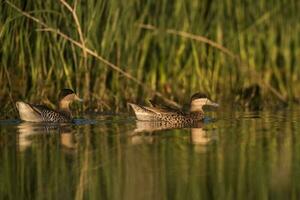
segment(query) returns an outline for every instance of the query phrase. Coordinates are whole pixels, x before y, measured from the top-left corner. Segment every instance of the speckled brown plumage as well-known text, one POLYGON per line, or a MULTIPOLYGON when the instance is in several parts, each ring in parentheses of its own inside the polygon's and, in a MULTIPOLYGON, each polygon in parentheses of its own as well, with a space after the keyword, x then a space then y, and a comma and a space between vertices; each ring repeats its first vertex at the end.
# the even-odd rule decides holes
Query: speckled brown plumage
POLYGON ((64 89, 60 91, 58 105, 58 110, 54 110, 42 105, 35 105, 27 103, 20 101, 16 102, 16 106, 19 112, 20 116, 20 117, 23 121, 40 122, 52 122, 63 123, 72 122, 72 117, 71 112, 69 108, 69 104, 75 100, 81 101, 81 100, 72 90, 68 89, 64 89))
POLYGON ((38 105, 29 105, 36 111, 41 114, 42 121, 46 122, 50 122, 63 123, 72 122, 72 117, 70 113, 68 113, 61 111, 56 111, 51 109, 44 106, 38 105))
POLYGON ((195 123, 196 122, 203 120, 204 116, 204 113, 199 111, 200 112, 195 112, 185 113, 178 111, 172 110, 172 111, 165 109, 151 107, 147 107, 141 106, 134 104, 130 104, 134 111, 138 120, 145 121, 162 121, 171 122, 175 126, 183 126, 195 123), (139 114, 139 113, 143 113, 144 114, 139 114))
POLYGON ((190 102, 190 109, 188 113, 166 106, 159 107, 151 100, 152 107, 141 106, 136 104, 129 103, 133 110, 137 119, 141 121, 164 121, 170 123, 175 126, 181 127, 194 124, 197 122, 202 121, 204 118, 203 106, 205 105, 209 106, 218 107, 218 105, 210 100, 208 98, 205 94, 201 93, 197 93, 192 96, 190 102))

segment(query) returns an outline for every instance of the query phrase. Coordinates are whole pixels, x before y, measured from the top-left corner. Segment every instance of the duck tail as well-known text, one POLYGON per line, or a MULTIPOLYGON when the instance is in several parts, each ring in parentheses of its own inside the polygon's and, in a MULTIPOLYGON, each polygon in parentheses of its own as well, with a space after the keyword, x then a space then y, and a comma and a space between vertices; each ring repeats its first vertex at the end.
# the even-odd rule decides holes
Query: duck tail
POLYGON ((136 115, 141 112, 142 112, 143 108, 140 106, 136 104, 130 103, 127 104, 131 107, 135 114, 136 115))
POLYGON ((137 119, 138 120, 145 121, 149 121, 153 120, 153 114, 155 114, 151 111, 147 109, 142 106, 136 105, 138 104, 128 103, 128 105, 132 108, 137 119))
POLYGON ((42 122, 40 114, 35 110, 34 110, 30 104, 21 101, 17 101, 16 104, 17 109, 19 112, 19 113, 21 120, 26 121, 37 122, 42 122))

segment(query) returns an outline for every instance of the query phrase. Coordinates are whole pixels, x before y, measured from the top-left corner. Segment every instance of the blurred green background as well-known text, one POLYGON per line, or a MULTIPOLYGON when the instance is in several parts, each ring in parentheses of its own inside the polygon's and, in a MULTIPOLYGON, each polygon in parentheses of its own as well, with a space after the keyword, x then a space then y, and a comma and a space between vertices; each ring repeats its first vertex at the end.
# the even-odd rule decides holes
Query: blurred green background
MULTIPOLYGON (((126 106, 127 101, 142 102, 154 96, 154 92, 147 88, 160 92, 166 97, 180 103, 187 102, 191 94, 197 91, 207 92, 213 100, 235 103, 242 106, 259 109, 265 105, 284 103, 297 103, 300 99, 300 47, 300 2, 296 0, 262 0, 258 1, 242 0, 221 0, 185 1, 175 0, 119 1, 115 0, 105 1, 90 0, 77 2, 76 10, 86 47, 90 49, 128 73, 146 85, 146 88, 127 78, 109 67, 104 63, 89 55, 85 58, 83 51, 65 39, 54 33, 40 30, 42 26, 13 9, 6 1, 0 2, 0 102, 6 113, 14 113, 13 102, 19 99, 53 105, 59 90, 66 87, 75 89, 86 100, 82 108, 98 111, 109 110, 118 111, 126 106), (201 36, 214 42, 223 48, 227 48, 230 53, 225 53, 210 43, 197 40, 196 36, 201 36), (156 28, 150 30, 143 25, 156 28)), ((80 41, 76 24, 70 11, 59 1, 18 1, 12 0, 11 3, 53 28, 59 30, 75 40, 80 41)), ((72 7, 76 1, 67 1, 72 7)))

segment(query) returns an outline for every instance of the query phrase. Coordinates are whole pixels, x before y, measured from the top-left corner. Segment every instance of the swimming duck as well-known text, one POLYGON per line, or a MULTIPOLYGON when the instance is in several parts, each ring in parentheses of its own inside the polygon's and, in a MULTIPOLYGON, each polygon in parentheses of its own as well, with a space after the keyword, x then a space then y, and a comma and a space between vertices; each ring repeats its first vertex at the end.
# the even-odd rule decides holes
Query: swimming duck
MULTIPOLYGON (((130 103, 129 104, 132 108, 134 112, 137 119, 137 120, 144 121, 164 121, 172 123, 189 125, 187 124, 193 124, 200 121, 204 119, 204 115, 203 106, 207 105, 208 106, 216 107, 220 106, 218 104, 211 101, 205 94, 201 93, 196 93, 191 97, 190 104, 190 108, 188 113, 172 108, 165 106, 163 108, 159 107, 150 107, 142 106, 130 103)), ((151 102, 153 106, 157 106, 156 105, 151 102)))
POLYGON ((60 92, 58 100, 58 110, 53 110, 43 105, 35 105, 27 103, 20 101, 16 102, 16 106, 19 112, 19 113, 21 120, 25 121, 36 122, 59 122, 63 123, 68 122, 72 122, 72 115, 69 107, 70 103, 71 103, 76 100, 79 101, 83 101, 70 89, 64 89, 60 91, 60 92))

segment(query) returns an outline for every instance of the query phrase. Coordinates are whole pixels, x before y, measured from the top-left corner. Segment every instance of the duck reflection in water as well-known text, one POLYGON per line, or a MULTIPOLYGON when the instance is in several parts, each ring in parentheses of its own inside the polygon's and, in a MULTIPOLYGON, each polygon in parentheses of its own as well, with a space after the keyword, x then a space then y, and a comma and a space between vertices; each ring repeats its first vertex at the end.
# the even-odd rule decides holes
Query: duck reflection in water
POLYGON ((215 134, 207 133, 207 131, 203 129, 204 123, 205 122, 198 122, 189 127, 182 126, 178 126, 178 124, 177 123, 173 123, 162 121, 136 121, 136 127, 133 132, 131 136, 131 143, 134 144, 141 144, 145 143, 150 144, 154 143, 162 137, 157 137, 162 131, 178 129, 183 129, 187 130, 187 128, 190 132, 189 136, 189 140, 191 144, 196 145, 195 148, 199 148, 200 146, 204 147, 208 145, 213 143, 217 138, 215 134))
POLYGON ((44 123, 21 122, 18 126, 18 142, 19 150, 22 151, 26 150, 26 149, 34 144, 36 139, 39 137, 49 136, 56 135, 53 137, 56 137, 58 133, 59 135, 59 139, 62 146, 64 150, 71 150, 76 148, 77 147, 75 135, 71 133, 73 131, 72 130, 69 124, 44 123))

